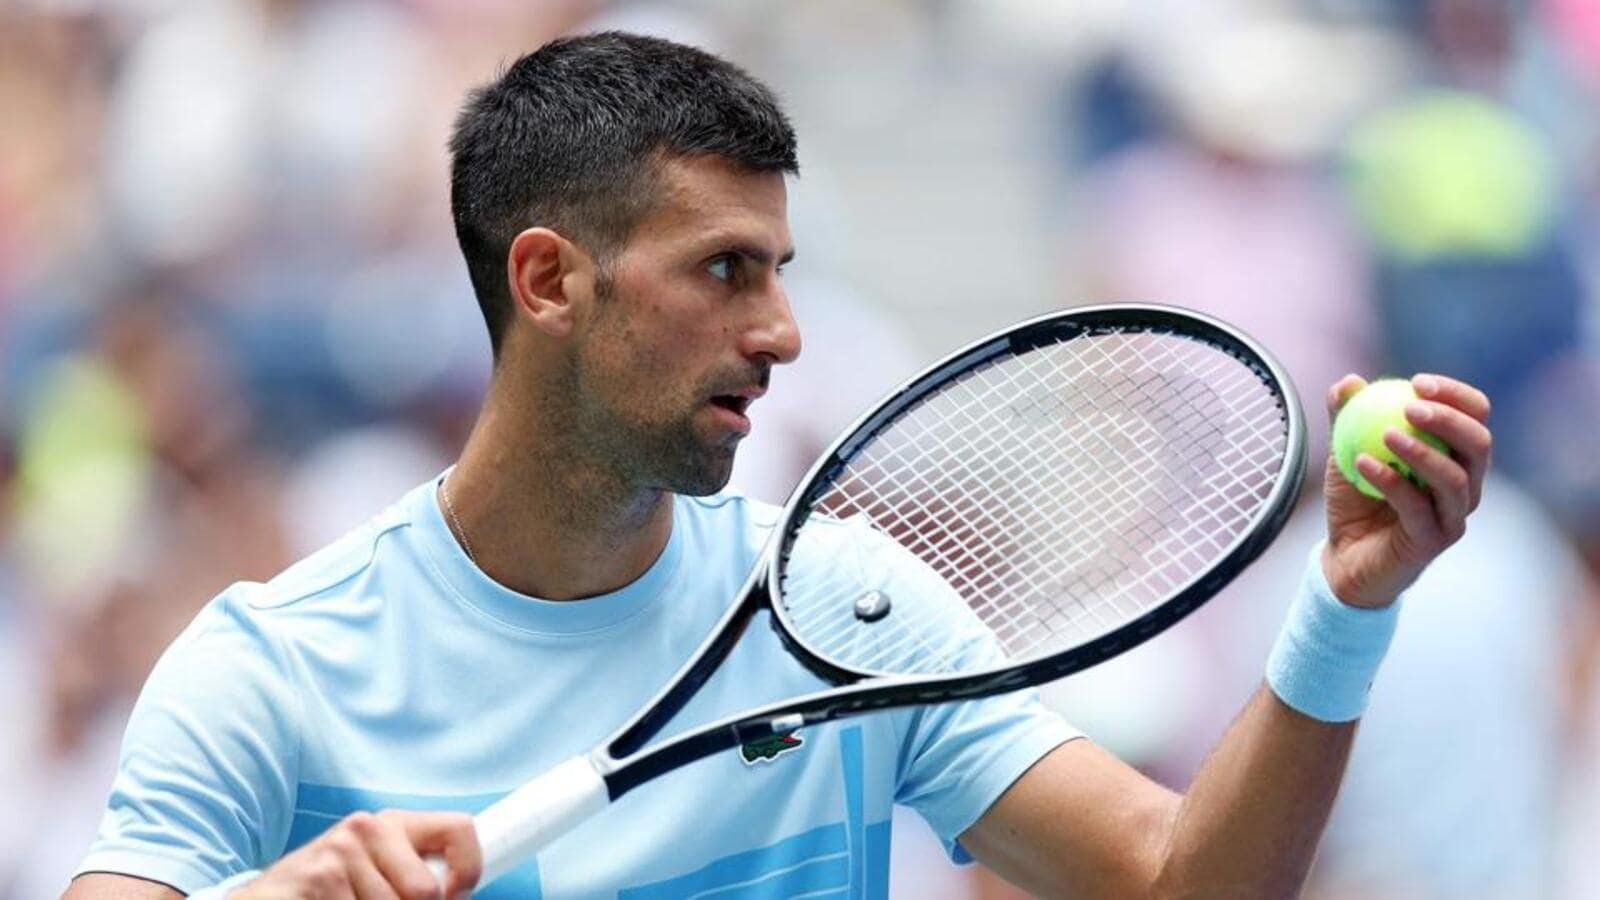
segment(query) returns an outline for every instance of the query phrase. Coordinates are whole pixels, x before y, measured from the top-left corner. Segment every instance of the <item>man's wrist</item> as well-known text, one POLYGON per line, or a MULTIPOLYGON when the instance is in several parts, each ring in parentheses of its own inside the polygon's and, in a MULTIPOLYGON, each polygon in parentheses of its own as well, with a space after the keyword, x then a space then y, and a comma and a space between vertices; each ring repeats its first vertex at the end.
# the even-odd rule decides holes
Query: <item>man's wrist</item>
POLYGON ((1318 554, 1314 554, 1312 565, 1320 568, 1323 580, 1331 596, 1345 605, 1360 609, 1382 609, 1393 605, 1398 599, 1398 592, 1387 592, 1375 593, 1365 589, 1354 581, 1345 577, 1344 569, 1338 564, 1331 543, 1324 541, 1318 554))
POLYGON ((1398 618, 1399 602, 1376 607, 1358 606, 1341 600, 1330 586, 1324 568, 1324 546, 1319 544, 1308 563, 1306 574, 1267 665, 1267 682, 1275 694, 1287 705, 1308 716, 1326 722, 1346 722, 1359 718, 1365 709, 1372 681, 1391 641, 1398 618))

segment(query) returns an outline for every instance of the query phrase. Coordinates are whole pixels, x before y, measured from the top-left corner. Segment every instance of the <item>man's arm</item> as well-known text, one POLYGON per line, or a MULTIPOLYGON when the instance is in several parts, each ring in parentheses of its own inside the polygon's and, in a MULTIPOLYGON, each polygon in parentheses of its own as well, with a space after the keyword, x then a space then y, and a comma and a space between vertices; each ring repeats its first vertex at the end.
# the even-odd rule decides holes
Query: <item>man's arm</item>
MULTIPOLYGON (((1320 721, 1293 708, 1263 685, 1214 749, 1185 796, 1168 791, 1088 742, 1074 741, 1058 748, 1029 769, 961 839, 963 846, 1010 881, 1042 896, 1211 896, 1276 898, 1295 894, 1306 875, 1342 778, 1356 723, 1320 721)), ((1430 561, 1464 533, 1466 516, 1477 506, 1490 454, 1487 398, 1469 386, 1437 376, 1413 381, 1424 402, 1407 418, 1451 444, 1453 458, 1392 434, 1386 443, 1432 486, 1426 493, 1370 458, 1361 463, 1362 473, 1385 493, 1387 501, 1373 501, 1356 491, 1329 462, 1325 483, 1330 535, 1318 564, 1339 603, 1372 610, 1390 605, 1430 561)), ((1363 385, 1351 375, 1330 390, 1330 413, 1363 385)))
POLYGON ((1258 691, 1199 772, 1185 796, 1168 790, 1087 740, 1065 743, 1037 763, 959 840, 967 850, 1007 880, 1039 897, 1131 897, 1205 895, 1278 898, 1293 895, 1308 869, 1334 799, 1355 730, 1354 724, 1324 724, 1291 710, 1265 687, 1258 691))

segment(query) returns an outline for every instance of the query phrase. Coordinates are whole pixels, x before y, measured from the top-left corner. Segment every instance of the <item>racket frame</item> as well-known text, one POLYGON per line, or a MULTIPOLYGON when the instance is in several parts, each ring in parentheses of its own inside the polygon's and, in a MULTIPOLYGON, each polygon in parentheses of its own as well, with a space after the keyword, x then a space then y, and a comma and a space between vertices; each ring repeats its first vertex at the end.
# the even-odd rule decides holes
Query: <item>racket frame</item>
POLYGON ((1305 474, 1307 440, 1303 412, 1288 372, 1259 344, 1217 319, 1182 307, 1142 304, 1109 304, 1079 307, 1026 320, 964 346, 901 385, 856 420, 822 455, 788 500, 778 524, 735 602, 673 679, 621 729, 587 755, 614 800, 653 777, 709 755, 754 740, 853 715, 892 708, 982 698, 1054 680, 1103 662, 1164 632, 1226 586, 1268 547, 1291 515, 1305 474), (1272 489, 1253 519, 1211 568, 1190 580, 1153 608, 1089 642, 1039 658, 975 672, 909 676, 857 670, 833 662, 811 648, 789 626, 774 586, 779 585, 792 528, 857 450, 930 392, 998 357, 1089 334, 1163 330, 1201 340, 1235 358, 1274 386, 1287 424, 1285 452, 1272 489), (836 687, 776 702, 699 726, 646 747, 707 681, 736 646, 757 613, 763 610, 788 651, 813 673, 836 687))

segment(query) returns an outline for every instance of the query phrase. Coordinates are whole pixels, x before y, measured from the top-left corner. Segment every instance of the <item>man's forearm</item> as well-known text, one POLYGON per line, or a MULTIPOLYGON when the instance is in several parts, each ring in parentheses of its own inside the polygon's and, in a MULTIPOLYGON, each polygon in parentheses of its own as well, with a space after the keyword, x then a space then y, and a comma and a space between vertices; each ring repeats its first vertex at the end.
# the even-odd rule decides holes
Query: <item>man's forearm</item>
POLYGON ((1158 896, 1292 897, 1306 877, 1339 787, 1356 729, 1355 722, 1332 724, 1318 721, 1289 708, 1263 684, 1202 766, 1181 804, 1158 881, 1158 896))

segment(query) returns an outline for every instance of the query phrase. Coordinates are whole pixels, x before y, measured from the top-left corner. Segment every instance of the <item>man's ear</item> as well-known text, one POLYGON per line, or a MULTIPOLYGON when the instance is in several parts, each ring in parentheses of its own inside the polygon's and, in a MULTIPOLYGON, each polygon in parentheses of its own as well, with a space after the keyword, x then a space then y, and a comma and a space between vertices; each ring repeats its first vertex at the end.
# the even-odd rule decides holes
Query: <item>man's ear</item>
MULTIPOLYGON (((558 337, 568 334, 580 312, 574 305, 574 300, 582 300, 571 295, 574 283, 568 276, 593 270, 593 262, 581 248, 549 228, 537 227, 522 231, 513 240, 507 258, 507 274, 512 303, 518 316, 527 318, 539 331, 558 337)), ((579 279, 580 284, 590 279, 579 279)))

